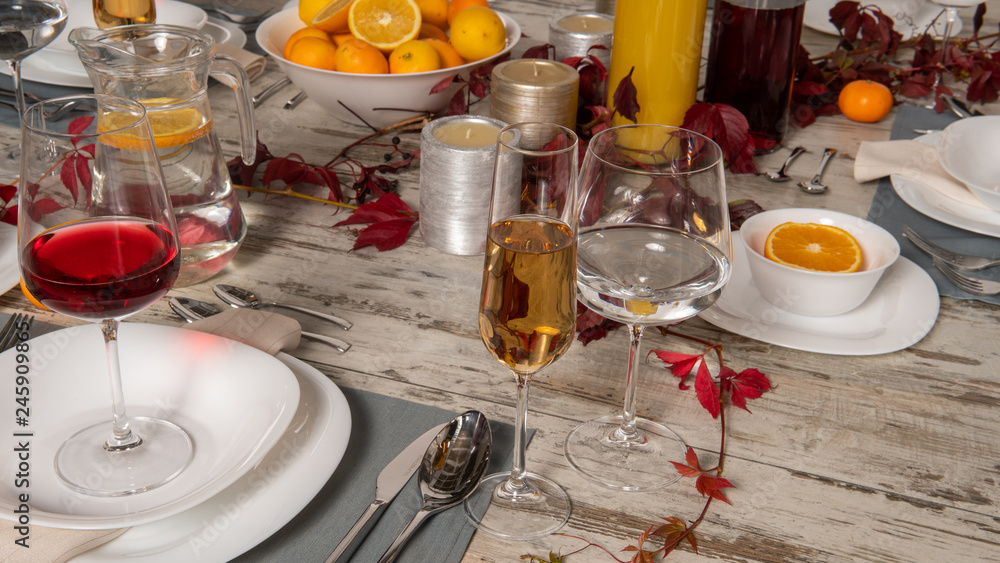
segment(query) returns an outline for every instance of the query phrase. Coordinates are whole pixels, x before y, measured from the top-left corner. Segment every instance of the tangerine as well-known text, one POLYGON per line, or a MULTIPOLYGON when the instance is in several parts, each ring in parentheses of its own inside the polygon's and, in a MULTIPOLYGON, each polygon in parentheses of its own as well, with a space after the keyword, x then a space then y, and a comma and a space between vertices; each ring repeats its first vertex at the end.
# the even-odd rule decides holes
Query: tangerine
POLYGON ((449 5, 449 0, 415 0, 420 10, 423 21, 441 28, 446 28, 448 24, 448 20, 447 16, 449 5))
POLYGON ((838 97, 838 106, 843 114, 850 119, 858 122, 871 123, 879 121, 888 115, 894 105, 894 97, 889 88, 880 83, 867 80, 854 80, 843 87, 838 97))
POLYGON ((497 13, 489 8, 474 6, 463 10, 456 15, 451 24, 450 37, 450 42, 457 52, 465 59, 472 61, 479 60, 499 53, 504 47, 506 43, 506 31, 503 22, 497 13))
POLYGON ((448 34, 442 29, 434 24, 424 23, 421 26, 417 39, 423 39, 432 38, 447 42, 448 40, 448 34))
POLYGON ((395 49, 388 58, 390 74, 422 72, 437 70, 442 67, 441 59, 436 49, 424 41, 416 39, 405 42, 395 49))
POLYGON ((336 51, 336 69, 341 72, 371 74, 384 74, 389 72, 387 60, 380 50, 368 43, 358 38, 353 38, 341 44, 336 51))
POLYGON ((448 6, 447 13, 447 22, 450 26, 456 15, 463 10, 470 7, 489 7, 489 3, 488 0, 451 0, 448 6))
POLYGON ((291 62, 305 66, 326 70, 336 70, 336 54, 337 48, 331 40, 314 37, 304 37, 295 42, 289 51, 287 58, 291 62))
POLYGON ((839 273, 852 273, 860 270, 863 258, 862 250, 856 239, 847 231, 836 226, 813 223, 802 223, 786 222, 775 227, 768 235, 765 242, 765 257, 781 264, 795 268, 815 271, 839 273))
POLYGON ((305 37, 313 37, 323 39, 330 41, 330 36, 324 31, 312 26, 308 26, 293 33, 286 42, 283 52, 283 57, 288 60, 292 45, 298 40, 305 37))
POLYGON ((432 38, 421 39, 432 46, 437 52, 441 60, 441 68, 450 68, 466 64, 466 61, 458 53, 450 43, 432 38))
POLYGON ((376 47, 384 53, 388 53, 405 42, 416 38, 419 33, 422 20, 419 8, 413 0, 354 0, 349 9, 349 28, 354 36, 376 47))

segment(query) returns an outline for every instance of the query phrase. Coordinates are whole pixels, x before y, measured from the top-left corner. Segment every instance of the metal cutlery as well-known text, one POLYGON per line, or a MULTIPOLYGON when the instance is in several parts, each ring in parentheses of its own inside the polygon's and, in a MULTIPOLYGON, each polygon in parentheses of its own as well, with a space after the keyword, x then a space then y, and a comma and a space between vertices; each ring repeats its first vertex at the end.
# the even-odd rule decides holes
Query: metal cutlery
MULTIPOLYGON (((188 322, 192 322, 220 313, 220 310, 212 304, 189 298, 181 297, 173 297, 168 300, 168 304, 173 311, 188 322)), ((306 331, 301 331, 301 337, 324 343, 329 345, 341 352, 345 352, 350 348, 350 344, 342 340, 306 331)))
POLYGON ((378 563, 388 563, 394 560, 411 536, 428 517, 438 512, 459 504, 477 488, 489 465, 492 447, 492 437, 488 421, 480 411, 467 411, 440 431, 426 451, 420 465, 418 480, 423 500, 423 505, 380 559, 378 563))
POLYGON ((969 277, 960 273, 940 260, 934 257, 933 262, 935 267, 949 280, 961 289, 969 293, 982 296, 987 296, 1000 295, 1000 282, 969 277))
POLYGON ((783 182, 791 179, 786 173, 787 168, 791 165, 792 161, 802 153, 807 151, 803 146, 797 146, 792 151, 783 164, 777 172, 766 172, 764 175, 770 180, 776 182, 783 182))
POLYGON ((807 193, 814 194, 820 194, 825 192, 829 188, 821 182, 822 175, 825 170, 826 166, 830 160, 836 153, 836 149, 830 148, 824 150, 823 156, 818 169, 815 175, 811 180, 799 182, 800 188, 807 193))
POLYGON ((357 548, 363 541, 377 522, 388 505, 402 489, 419 466, 428 447, 444 426, 435 426, 416 439, 401 452, 381 471, 376 480, 375 500, 370 504, 355 524, 327 559, 325 563, 342 563, 348 561, 357 548))
POLYGON ((972 271, 980 270, 1000 265, 1000 259, 993 259, 981 256, 963 254, 950 251, 926 239, 908 227, 904 225, 902 232, 902 236, 907 239, 924 252, 946 264, 954 269, 972 271))
POLYGON ((296 108, 300 103, 306 99, 307 95, 304 91, 300 91, 300 92, 290 99, 284 104, 283 109, 287 110, 291 110, 296 108))
POLYGON ((0 329, 0 352, 8 350, 17 344, 17 343, 26 339, 26 335, 34 319, 32 315, 22 313, 18 313, 11 316, 4 325, 0 329))
POLYGON ((252 97, 251 101, 253 106, 256 108, 259 104, 282 88, 291 83, 290 78, 284 77, 267 87, 257 94, 252 97))
POLYGON ((353 326, 351 322, 335 316, 294 305, 275 302, 262 302, 252 291, 226 284, 216 284, 213 288, 214 293, 222 300, 233 307, 246 307, 258 309, 264 306, 279 307, 314 316, 334 323, 347 330, 353 326))
POLYGON ((979 109, 972 109, 962 101, 947 95, 942 95, 941 97, 952 112, 960 118, 974 117, 984 115, 979 109))
POLYGON ((201 6, 205 11, 218 16, 235 24, 243 28, 259 23, 276 11, 276 8, 273 7, 263 12, 253 12, 235 9, 220 5, 215 5, 211 6, 201 6))

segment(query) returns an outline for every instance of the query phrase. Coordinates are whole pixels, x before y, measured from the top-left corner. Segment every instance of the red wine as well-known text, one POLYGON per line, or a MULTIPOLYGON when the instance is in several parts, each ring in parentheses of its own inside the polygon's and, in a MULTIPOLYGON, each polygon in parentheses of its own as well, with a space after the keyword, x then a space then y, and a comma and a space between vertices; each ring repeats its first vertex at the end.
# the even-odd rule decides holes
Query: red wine
POLYGON ((21 265, 24 282, 29 292, 48 308, 63 314, 84 320, 120 319, 147 307, 159 299, 170 289, 180 270, 180 254, 175 237, 161 225, 141 219, 108 219, 104 218, 72 222, 46 231, 34 237, 22 250, 21 265))
POLYGON ((800 39, 805 3, 800 0, 771 0, 766 2, 742 0, 717 0, 714 8, 712 30, 704 96, 707 102, 729 104, 742 112, 749 122, 750 132, 754 137, 764 140, 772 151, 780 144, 787 126, 794 74, 794 65, 800 39))

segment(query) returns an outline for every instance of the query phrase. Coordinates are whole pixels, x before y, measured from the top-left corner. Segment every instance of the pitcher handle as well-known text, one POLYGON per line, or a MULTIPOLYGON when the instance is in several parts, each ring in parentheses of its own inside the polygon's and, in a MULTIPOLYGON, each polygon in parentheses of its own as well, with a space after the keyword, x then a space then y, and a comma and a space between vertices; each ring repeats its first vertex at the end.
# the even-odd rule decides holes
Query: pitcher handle
POLYGON ((256 159, 256 130, 251 95, 249 85, 249 79, 242 66, 234 59, 226 55, 216 54, 210 69, 210 74, 226 77, 222 82, 233 88, 238 116, 241 136, 241 154, 244 164, 251 165, 256 159))

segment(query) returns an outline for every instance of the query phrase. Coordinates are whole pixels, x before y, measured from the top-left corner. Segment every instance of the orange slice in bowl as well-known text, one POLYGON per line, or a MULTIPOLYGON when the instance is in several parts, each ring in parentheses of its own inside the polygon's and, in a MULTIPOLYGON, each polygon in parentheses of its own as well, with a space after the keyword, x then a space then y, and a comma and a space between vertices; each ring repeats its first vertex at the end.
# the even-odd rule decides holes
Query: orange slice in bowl
POLYGON ((815 271, 839 273, 859 272, 864 254, 856 239, 848 232, 840 228, 824 224, 786 222, 776 227, 768 234, 765 244, 765 257, 784 265, 796 268, 815 271))
POLYGON ((299 15, 301 20, 308 25, 314 26, 328 33, 346 33, 348 29, 348 19, 349 5, 354 0, 299 0, 299 15))
POLYGON ((420 10, 414 0, 355 0, 349 11, 349 27, 355 37, 364 41, 387 53, 409 40, 417 38, 422 22, 420 10))

